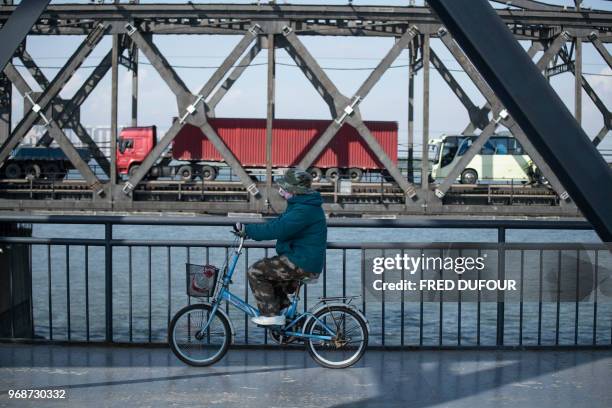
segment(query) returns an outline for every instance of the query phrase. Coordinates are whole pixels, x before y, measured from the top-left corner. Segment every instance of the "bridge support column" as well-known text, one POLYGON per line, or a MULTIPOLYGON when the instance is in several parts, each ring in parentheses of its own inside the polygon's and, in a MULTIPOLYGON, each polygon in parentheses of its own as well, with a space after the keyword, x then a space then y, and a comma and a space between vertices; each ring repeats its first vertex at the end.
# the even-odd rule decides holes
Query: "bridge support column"
MULTIPOLYGON (((0 337, 19 338, 33 338, 32 300, 32 286, 30 245, 11 244, 9 245, 0 245, 0 292, 0 337)), ((31 230, 14 223, 2 223, 0 227, 0 236, 31 236, 31 230)))
POLYGON ((4 143, 9 138, 11 131, 11 123, 12 103, 11 105, 12 97, 12 84, 4 74, 0 74, 0 145, 4 143))

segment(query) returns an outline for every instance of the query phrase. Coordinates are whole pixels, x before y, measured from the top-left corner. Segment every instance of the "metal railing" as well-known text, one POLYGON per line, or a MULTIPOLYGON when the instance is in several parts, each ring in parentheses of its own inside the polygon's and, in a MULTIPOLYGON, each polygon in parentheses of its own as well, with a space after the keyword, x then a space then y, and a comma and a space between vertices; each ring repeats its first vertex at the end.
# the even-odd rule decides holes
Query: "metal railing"
MULTIPOLYGON (((371 327, 371 345, 382 347, 484 347, 611 346, 612 339, 611 255, 605 244, 540 243, 506 242, 506 230, 590 230, 590 225, 577 221, 446 220, 370 220, 330 219, 328 225, 333 228, 415 228, 497 230, 497 242, 414 243, 410 242, 329 242, 324 273, 318 284, 305 287, 300 305, 306 310, 321 296, 361 294, 359 307, 368 317, 371 327), (404 253, 441 253, 450 249, 460 254, 490 254, 490 274, 501 280, 516 277, 520 290, 512 296, 501 292, 495 300, 487 299, 478 292, 477 298, 445 298, 443 293, 434 300, 404 296, 403 291, 399 300, 383 293, 381 300, 373 298, 367 289, 366 261, 374 253, 397 251, 404 253), (565 284, 568 279, 593 284, 586 294, 576 285, 576 300, 567 300, 565 284), (586 258, 591 268, 584 272, 586 258), (552 293, 542 287, 552 287, 552 293)), ((114 228, 121 225, 144 226, 230 226, 238 219, 221 217, 42 216, 0 216, 0 223, 56 224, 97 225, 104 238, 49 238, 14 236, 0 237, 0 248, 25 246, 29 254, 28 264, 31 281, 29 308, 31 331, 28 341, 127 343, 164 343, 170 318, 182 307, 192 301, 185 293, 185 262, 222 264, 231 246, 231 241, 206 240, 128 239, 114 237, 114 228)), ((274 243, 248 241, 231 289, 253 302, 246 276, 248 266, 271 251, 274 243)), ((241 312, 227 308, 236 328, 236 344, 263 345, 271 342, 265 331, 252 325, 241 312)), ((13 288, 17 278, 13 266, 8 266, 11 333, 4 340, 16 338, 14 311, 19 310, 13 288)), ((442 280, 444 271, 440 270, 437 278, 442 280)), ((244 222, 263 222, 256 218, 244 222)))

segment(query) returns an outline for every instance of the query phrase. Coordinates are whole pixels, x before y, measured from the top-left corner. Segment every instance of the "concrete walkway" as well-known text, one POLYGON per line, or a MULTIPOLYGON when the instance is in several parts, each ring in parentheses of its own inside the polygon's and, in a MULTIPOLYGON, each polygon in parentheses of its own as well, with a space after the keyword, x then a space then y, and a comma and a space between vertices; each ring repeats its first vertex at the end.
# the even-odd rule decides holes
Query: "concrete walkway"
POLYGON ((324 369, 315 364, 306 352, 298 350, 268 349, 264 350, 231 350, 223 360, 211 368, 194 368, 183 365, 165 348, 99 347, 0 344, 0 406, 27 406, 40 405, 41 401, 8 400, 8 389, 57 388, 66 390, 67 399, 63 401, 45 401, 43 406, 103 406, 127 408, 145 406, 240 407, 435 407, 590 407, 612 407, 612 351, 368 351, 357 367, 341 370, 324 369))

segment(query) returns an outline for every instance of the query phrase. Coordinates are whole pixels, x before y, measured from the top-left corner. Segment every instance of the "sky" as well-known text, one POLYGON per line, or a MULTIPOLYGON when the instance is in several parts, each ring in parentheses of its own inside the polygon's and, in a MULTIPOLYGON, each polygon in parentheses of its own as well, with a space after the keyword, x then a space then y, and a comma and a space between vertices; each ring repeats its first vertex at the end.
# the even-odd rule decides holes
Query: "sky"
MULTIPOLYGON (((389 38, 313 37, 301 36, 302 41, 343 94, 351 97, 368 75, 394 43, 389 38), (335 70, 330 68, 353 69, 349 70, 335 70)), ((239 40, 239 36, 168 36, 155 36, 154 41, 189 87, 195 94, 215 69, 232 50, 239 40)), ((277 50, 276 118, 330 119, 329 111, 319 95, 297 67, 281 65, 294 63, 283 50, 277 50)), ((360 106, 364 120, 398 121, 399 126, 400 150, 404 150, 407 142, 408 82, 408 67, 398 67, 389 69, 360 106)), ((263 51, 219 104, 216 113, 218 117, 247 117, 264 118, 266 114, 266 52, 263 51)), ((177 115, 174 96, 164 82, 141 54, 139 93, 139 126, 157 125, 162 131, 170 126, 172 117, 177 115)), ((436 138, 445 133, 460 133, 469 122, 467 112, 432 66, 431 75, 430 114, 430 138, 436 138)), ((29 36, 28 50, 50 79, 58 72, 57 66, 61 66, 82 40, 81 36, 29 36)), ((110 71, 82 106, 81 121, 87 128, 101 128, 93 137, 109 134, 107 130, 110 126, 110 71)), ((597 75, 586 75, 587 79, 606 105, 612 109, 612 71, 590 43, 583 46, 584 72, 597 75)), ((69 99, 112 45, 109 36, 101 42, 69 82, 60 95, 69 99)), ((119 68, 119 126, 130 126, 131 73, 124 67, 119 68)), ((583 128, 592 137, 601 129, 603 122, 601 115, 584 92, 583 95, 583 128)), ((574 78, 569 72, 552 78, 551 84, 572 112, 574 108, 574 78)), ((423 76, 420 72, 415 79, 415 149, 421 149, 422 131, 422 114, 423 76)), ((482 106, 486 102, 464 72, 452 72, 475 104, 482 106)), ((430 46, 450 69, 460 68, 439 40, 433 39, 430 46)), ((407 5, 408 1, 391 0, 375 1, 353 0, 354 5, 407 5)), ((612 11, 612 1, 586 0, 583 6, 612 11)), ((14 125, 22 115, 22 101, 14 91, 14 125)), ((338 1, 295 0, 293 4, 344 4, 338 1)), ((405 65, 408 60, 408 52, 403 52, 393 65, 405 65)), ((600 148, 612 150, 612 134, 608 136, 600 148)), ((26 71, 20 68, 29 83, 36 89, 35 83, 26 71)), ((547 1, 563 5, 572 5, 572 0, 547 1)), ((235 0, 215 3, 254 3, 235 0)), ((53 0, 52 4, 67 3, 53 0)))

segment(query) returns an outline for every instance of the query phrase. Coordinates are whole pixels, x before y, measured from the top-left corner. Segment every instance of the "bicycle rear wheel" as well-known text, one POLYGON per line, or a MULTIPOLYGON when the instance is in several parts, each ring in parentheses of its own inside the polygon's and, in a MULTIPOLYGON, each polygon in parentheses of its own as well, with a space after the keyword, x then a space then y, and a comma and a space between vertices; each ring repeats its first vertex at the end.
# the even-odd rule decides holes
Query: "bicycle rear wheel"
POLYGON ((173 318, 169 326, 168 341, 173 352, 181 361, 194 366, 206 366, 211 365, 222 359, 230 346, 231 330, 229 322, 225 316, 218 311, 212 316, 212 306, 208 304, 195 304, 184 307, 173 318), (211 321, 206 330, 200 330, 210 319, 211 321))
POLYGON ((331 340, 308 339, 306 346, 313 359, 323 366, 330 368, 345 368, 351 366, 361 359, 368 343, 368 326, 362 316, 350 307, 341 305, 337 305, 324 308, 317 312, 307 325, 304 331, 305 334, 326 336, 330 334, 327 328, 331 329, 335 334, 331 340))

